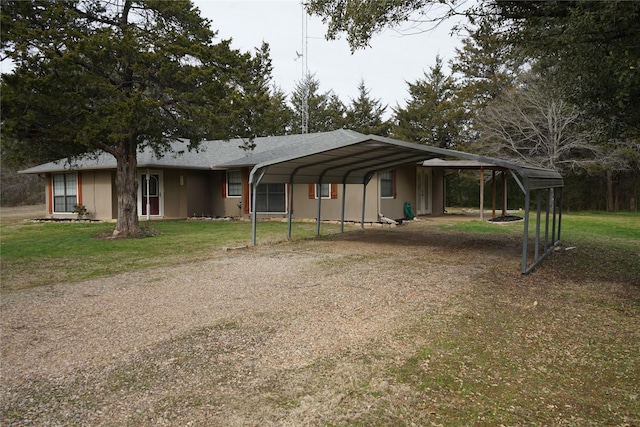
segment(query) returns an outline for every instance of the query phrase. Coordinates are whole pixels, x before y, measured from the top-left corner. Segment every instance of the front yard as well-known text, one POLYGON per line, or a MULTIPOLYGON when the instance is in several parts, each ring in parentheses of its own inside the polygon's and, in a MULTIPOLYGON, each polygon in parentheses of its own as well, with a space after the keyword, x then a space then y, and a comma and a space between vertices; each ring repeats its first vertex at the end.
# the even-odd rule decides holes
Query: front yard
MULTIPOLYGON (((285 223, 260 223, 262 245, 224 252, 221 248, 243 246, 249 241, 250 223, 158 222, 159 236, 140 240, 104 241, 92 237, 113 224, 26 224, 2 211, 2 296, 1 307, 2 377, 0 425, 138 425, 301 425, 334 426, 409 425, 519 425, 632 426, 640 424, 640 237, 639 215, 568 215, 563 218, 564 247, 527 276, 520 275, 521 224, 498 226, 460 218, 425 219, 402 227, 353 230, 347 233, 285 242, 285 223)), ((313 236, 314 224, 297 224, 293 236, 313 236)))

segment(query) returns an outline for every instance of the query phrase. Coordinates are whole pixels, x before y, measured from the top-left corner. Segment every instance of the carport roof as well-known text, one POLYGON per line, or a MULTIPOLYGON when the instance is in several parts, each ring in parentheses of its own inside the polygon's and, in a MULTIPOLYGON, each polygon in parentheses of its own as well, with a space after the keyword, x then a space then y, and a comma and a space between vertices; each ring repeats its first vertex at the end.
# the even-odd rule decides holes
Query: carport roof
MULTIPOLYGON (((365 135, 345 129, 324 134, 310 134, 313 142, 297 146, 291 146, 264 152, 252 159, 256 162, 250 174, 250 183, 253 187, 253 206, 256 202, 256 187, 261 183, 325 183, 364 184, 362 210, 362 227, 364 220, 366 186, 374 173, 405 165, 420 164, 430 160, 446 168, 443 163, 433 159, 459 159, 450 166, 460 165, 461 158, 468 167, 509 170, 525 195, 525 210, 522 258, 522 273, 528 273, 559 244, 563 180, 561 175, 555 171, 467 153, 411 143, 373 135, 365 135), (534 262, 527 268, 528 252, 528 231, 532 190, 547 190, 546 219, 543 256, 539 254, 541 239, 540 231, 542 191, 537 192, 536 232, 534 262), (560 189, 559 214, 556 229, 556 208, 550 206, 550 189, 560 189), (549 246, 549 215, 553 210, 552 241, 549 246)), ((316 221, 316 233, 320 235, 321 209, 322 198, 318 198, 318 207, 316 221)), ((252 242, 256 242, 257 215, 254 210, 252 217, 252 242)), ((342 194, 342 222, 344 225, 344 211, 346 192, 342 194)), ((288 234, 290 238, 292 213, 289 209, 288 234)), ((292 196, 293 185, 288 189, 292 196)))
POLYGON ((251 159, 256 161, 252 173, 259 178, 261 183, 281 183, 285 182, 302 183, 336 183, 359 184, 366 183, 373 173, 408 164, 417 164, 429 159, 462 159, 476 163, 478 170, 482 167, 497 167, 510 170, 521 178, 525 190, 563 187, 563 178, 558 172, 503 160, 458 151, 423 145, 372 135, 364 135, 350 130, 340 130, 322 134, 309 134, 313 140, 308 143, 264 152, 251 159))

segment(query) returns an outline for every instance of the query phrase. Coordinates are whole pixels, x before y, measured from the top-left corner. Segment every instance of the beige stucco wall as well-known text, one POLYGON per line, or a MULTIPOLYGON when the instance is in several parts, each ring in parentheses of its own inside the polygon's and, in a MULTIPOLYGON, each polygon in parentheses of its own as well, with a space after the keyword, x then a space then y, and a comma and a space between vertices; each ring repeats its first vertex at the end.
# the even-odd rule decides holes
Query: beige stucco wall
POLYGON ((410 165, 396 169, 396 181, 395 185, 396 189, 396 196, 393 198, 380 198, 380 213, 388 218, 397 219, 404 218, 404 203, 408 202, 415 207, 416 195, 416 166, 410 165))
MULTIPOLYGON (((246 216, 245 207, 247 197, 244 193, 247 189, 247 185, 243 185, 242 190, 243 194, 239 197, 235 196, 222 197, 223 192, 223 188, 226 171, 214 171, 211 177, 212 189, 212 206, 213 216, 222 217, 239 217, 246 216)), ((242 169, 243 179, 248 179, 249 171, 248 169, 242 169)))
POLYGON ((431 197, 432 215, 440 215, 444 214, 445 207, 444 204, 444 183, 445 169, 435 169, 432 171, 431 190, 431 197))
MULTIPOLYGON (((292 217, 295 219, 305 219, 316 218, 317 214, 318 199, 309 197, 309 184, 295 184, 293 190, 293 208, 292 217)), ((362 215, 362 208, 363 186, 355 184, 350 184, 346 186, 346 196, 345 221, 361 221, 362 215)), ((343 184, 337 184, 337 198, 333 199, 325 198, 321 199, 321 220, 341 220, 343 189, 343 184)), ((377 197, 377 190, 372 190, 374 182, 373 179, 367 188, 365 215, 365 222, 377 221, 377 206, 376 197, 369 194, 374 191, 377 197)))
MULTIPOLYGON (((173 180, 173 187, 180 195, 180 210, 178 218, 184 218, 194 216, 211 216, 210 190, 209 173, 198 171, 188 171, 180 170, 177 179, 173 180)), ((171 189, 165 188, 166 192, 171 189)))
POLYGON ((163 217, 167 219, 172 219, 185 218, 187 215, 187 191, 189 179, 187 171, 181 170, 168 169, 163 171, 163 191, 161 195, 161 203, 163 203, 163 217))
MULTIPOLYGON (((249 217, 244 208, 247 199, 244 194, 240 197, 222 197, 225 171, 197 171, 181 169, 164 169, 162 173, 162 217, 167 219, 182 218, 193 216, 216 216, 249 217)), ((366 188, 365 222, 378 222, 380 212, 391 219, 404 218, 404 202, 410 202, 415 210, 416 202, 416 166, 411 165, 396 169, 396 197, 380 199, 379 173, 375 175, 366 188)), ((117 218, 117 201, 114 171, 82 171, 81 176, 81 194, 82 202, 91 214, 91 218, 103 220, 113 220, 117 218)), ((293 209, 292 218, 297 219, 311 219, 316 217, 317 209, 317 198, 309 199, 309 184, 295 184, 292 201, 293 209)), ((360 222, 362 213, 363 185, 351 184, 346 186, 346 201, 345 220, 360 222)), ((430 191, 432 214, 443 214, 443 190, 444 171, 433 170, 430 191)), ((339 220, 341 216, 343 189, 342 184, 337 184, 337 199, 322 199, 322 220, 339 220)), ((259 218, 287 218, 287 213, 259 214, 259 218)), ((74 214, 49 214, 50 217, 73 217, 74 214)), ((47 213, 49 209, 50 198, 47 198, 47 213)), ((248 189, 244 185, 243 192, 248 189)))
MULTIPOLYGON (((107 220, 113 219, 112 213, 114 203, 111 186, 113 171, 84 171, 81 173, 82 179, 81 189, 82 193, 82 202, 90 213, 90 217, 94 219, 107 220)), ((117 198, 115 202, 117 205, 117 198)))
MULTIPOLYGON (((363 195, 363 185, 351 184, 346 186, 345 220, 359 222, 362 218, 362 201, 364 196, 366 201, 365 214, 365 222, 376 222, 379 218, 379 214, 383 214, 387 217, 397 219, 404 217, 404 203, 407 201, 415 205, 415 166, 412 165, 396 169, 396 196, 392 198, 380 198, 380 187, 379 174, 374 175, 366 188, 366 196, 363 195)), ((308 218, 315 218, 317 214, 317 199, 309 199, 308 184, 294 185, 293 210, 293 218, 299 219, 308 218)), ((337 187, 338 191, 338 199, 323 199, 321 203, 321 214, 322 220, 339 220, 341 216, 343 187, 340 183, 337 187)))

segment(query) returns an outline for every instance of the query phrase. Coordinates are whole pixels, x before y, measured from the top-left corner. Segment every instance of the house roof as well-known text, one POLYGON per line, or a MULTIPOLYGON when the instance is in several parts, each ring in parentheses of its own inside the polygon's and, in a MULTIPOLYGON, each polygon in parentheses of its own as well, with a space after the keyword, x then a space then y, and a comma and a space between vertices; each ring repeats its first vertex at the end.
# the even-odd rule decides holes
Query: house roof
MULTIPOLYGON (((259 162, 281 156, 285 153, 301 153, 304 147, 311 147, 319 139, 326 143, 339 144, 352 139, 351 131, 342 130, 330 132, 264 137, 254 139, 255 147, 252 151, 241 148, 246 141, 242 139, 220 140, 206 140, 201 142, 197 150, 189 150, 189 142, 185 140, 180 140, 170 143, 170 150, 163 157, 157 157, 150 148, 146 147, 137 154, 138 168, 180 168, 210 170, 224 170, 232 167, 253 166, 259 162)), ((116 169, 116 160, 111 154, 101 151, 93 155, 75 159, 67 158, 47 163, 20 171, 22 173, 31 174, 79 170, 116 169)))
MULTIPOLYGON (((298 183, 363 183, 376 172, 408 164, 414 164, 435 159, 462 159, 469 165, 506 168, 516 173, 523 179, 525 187, 529 189, 559 187, 564 184, 561 175, 554 171, 452 150, 406 142, 373 135, 364 135, 353 131, 341 129, 335 131, 318 133, 263 137, 254 139, 255 148, 249 151, 239 148, 245 143, 242 139, 203 141, 198 150, 188 151, 188 141, 176 141, 172 143, 170 152, 159 158, 147 147, 138 154, 138 168, 180 168, 206 170, 223 170, 240 167, 253 167, 252 173, 263 183, 293 182, 298 183)), ((74 160, 66 159, 41 165, 21 171, 30 174, 79 170, 116 169, 116 160, 109 154, 102 152, 94 156, 74 160)))

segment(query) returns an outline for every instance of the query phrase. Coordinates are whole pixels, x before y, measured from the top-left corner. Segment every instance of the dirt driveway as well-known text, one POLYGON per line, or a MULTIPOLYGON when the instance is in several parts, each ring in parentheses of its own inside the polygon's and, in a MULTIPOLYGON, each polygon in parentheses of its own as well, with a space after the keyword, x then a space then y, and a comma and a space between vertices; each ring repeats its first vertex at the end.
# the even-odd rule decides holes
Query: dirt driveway
POLYGON ((520 242, 505 237, 485 238, 420 231, 419 223, 396 229, 365 230, 316 240, 292 242, 213 254, 208 261, 146 270, 82 282, 26 290, 5 295, 1 300, 3 425, 260 425, 324 425, 346 419, 355 411, 369 411, 381 391, 400 398, 408 392, 402 385, 386 383, 373 374, 395 360, 409 357, 421 343, 402 338, 415 319, 427 316, 435 327, 461 308, 455 296, 497 268, 519 280, 520 242), (376 391, 359 398, 357 404, 341 407, 354 391, 365 387, 376 391))

